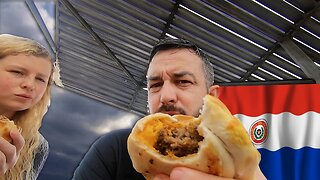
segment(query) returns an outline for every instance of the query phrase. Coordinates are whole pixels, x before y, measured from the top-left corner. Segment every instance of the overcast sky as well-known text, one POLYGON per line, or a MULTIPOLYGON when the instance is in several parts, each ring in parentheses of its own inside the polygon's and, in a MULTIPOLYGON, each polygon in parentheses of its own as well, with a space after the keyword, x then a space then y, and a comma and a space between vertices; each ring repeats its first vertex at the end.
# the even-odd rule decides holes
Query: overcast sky
MULTIPOLYGON (((62 180, 71 178, 74 169, 81 159, 84 154, 96 138, 112 130, 130 127, 139 117, 133 114, 126 112, 72 92, 56 86, 53 87, 52 94, 52 101, 48 112, 45 117, 41 131, 45 138, 49 141, 50 147, 50 154, 47 162, 39 178, 47 180, 56 179, 62 180)), ((36 40, 45 46, 49 47, 44 38, 33 17, 24 1, 20 1, 0 0, 0 33, 7 33, 30 38, 36 40)), ((55 19, 54 1, 47 0, 45 1, 36 1, 36 5, 52 37, 54 37, 55 19)))

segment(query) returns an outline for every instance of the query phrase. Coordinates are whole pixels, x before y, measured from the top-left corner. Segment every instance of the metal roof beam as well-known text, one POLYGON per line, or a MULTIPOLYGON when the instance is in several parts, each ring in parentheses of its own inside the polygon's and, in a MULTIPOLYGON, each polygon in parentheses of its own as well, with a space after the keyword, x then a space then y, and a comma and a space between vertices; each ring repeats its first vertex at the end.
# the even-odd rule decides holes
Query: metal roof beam
MULTIPOLYGON (((305 13, 301 19, 297 22, 281 37, 279 41, 275 43, 273 47, 263 56, 259 59, 259 61, 250 68, 240 80, 241 81, 247 80, 253 72, 254 73, 259 67, 263 66, 262 65, 268 57, 269 58, 280 46, 280 45, 285 49, 283 44, 280 42, 284 42, 291 38, 296 30, 300 28, 301 24, 302 24, 306 21, 314 14, 316 13, 318 8, 320 7, 320 2, 318 5, 309 11, 305 13)), ((310 69, 308 68, 304 70, 303 70, 306 75, 311 78, 318 78, 313 76, 310 76, 306 73, 309 73, 307 69, 310 69)), ((287 52, 296 63, 301 67, 303 67, 292 57, 296 55, 290 55, 290 53, 286 50, 287 52)), ((297 47, 306 57, 312 61, 299 47, 297 47)), ((314 62, 311 66, 315 66, 314 62)), ((320 83, 316 80, 318 79, 315 79, 317 83, 320 83)), ((293 48, 291 45, 289 48, 293 48)), ((292 42, 295 46, 294 42, 292 42)), ((319 75, 320 77, 320 73, 318 73, 319 75)), ((307 63, 308 65, 310 64, 308 63, 307 63)), ((284 43, 287 44, 289 43, 284 43)), ((291 49, 290 52, 292 51, 291 49)))
POLYGON ((231 3, 227 1, 223 0, 207 0, 208 3, 215 8, 219 9, 220 11, 225 12, 229 15, 235 17, 247 25, 249 25, 255 29, 259 30, 261 32, 269 37, 274 38, 272 39, 279 40, 282 36, 282 34, 274 27, 268 24, 248 13, 238 7, 231 2, 231 3))
MULTIPOLYGON (((181 3, 181 0, 176 0, 174 5, 169 16, 168 17, 166 21, 166 24, 159 38, 159 40, 164 38, 166 35, 166 34, 170 28, 170 27, 177 12, 181 3)), ((149 62, 147 68, 144 72, 143 74, 143 78, 145 78, 147 73, 148 67, 150 62, 149 62)), ((142 88, 145 88, 146 86, 146 84, 142 82, 142 88)), ((138 93, 140 89, 137 89, 137 93, 138 93)), ((150 61, 150 59, 148 60, 150 61)))
POLYGON ((240 78, 240 81, 244 81, 248 79, 252 73, 254 73, 258 68, 262 66, 262 65, 266 60, 267 59, 280 47, 278 43, 276 44, 269 50, 268 50, 266 54, 260 58, 258 62, 251 67, 245 74, 244 76, 240 78))
POLYGON ((302 70, 308 77, 314 79, 318 85, 319 83, 320 85, 320 68, 316 66, 312 60, 294 43, 292 39, 288 38, 281 42, 280 43, 283 48, 295 62, 299 65, 302 70))
POLYGON ((314 8, 307 12, 303 14, 303 16, 299 21, 295 22, 294 26, 287 32, 285 33, 285 37, 290 36, 292 36, 294 32, 300 28, 303 24, 304 23, 313 15, 319 11, 320 7, 320 2, 318 2, 318 3, 314 8))
POLYGON ((36 21, 37 24, 45 38, 45 39, 49 46, 51 52, 54 56, 55 58, 56 52, 56 47, 55 43, 50 34, 39 12, 36 6, 33 1, 34 0, 25 0, 25 2, 31 13, 36 21))
POLYGON ((111 56, 111 57, 119 66, 124 72, 132 81, 137 87, 140 87, 140 84, 133 76, 124 66, 121 61, 117 58, 111 50, 111 49, 107 47, 103 40, 99 37, 91 27, 82 17, 72 5, 68 0, 61 0, 61 1, 63 4, 71 13, 78 21, 88 32, 94 39, 104 50, 107 54, 111 56))
POLYGON ((273 85, 290 84, 315 84, 316 82, 312 79, 302 79, 304 80, 296 79, 292 80, 278 80, 260 81, 249 81, 241 82, 243 81, 235 82, 220 82, 214 83, 221 86, 242 86, 259 85, 273 85))
POLYGON ((176 0, 175 3, 175 4, 172 10, 171 11, 170 16, 169 14, 167 21, 166 19, 166 24, 164 30, 163 28, 162 34, 161 34, 159 39, 163 39, 168 31, 173 21, 175 15, 176 15, 179 8, 180 2, 181 4, 181 0, 176 0))

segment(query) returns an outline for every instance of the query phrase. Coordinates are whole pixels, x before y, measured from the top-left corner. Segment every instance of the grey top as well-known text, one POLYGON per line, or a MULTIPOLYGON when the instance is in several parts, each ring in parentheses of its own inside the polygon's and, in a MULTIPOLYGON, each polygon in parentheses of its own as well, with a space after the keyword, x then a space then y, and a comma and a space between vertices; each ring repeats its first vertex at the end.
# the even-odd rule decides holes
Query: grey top
POLYGON ((47 140, 40 134, 40 145, 37 151, 38 151, 35 156, 33 170, 33 176, 35 176, 31 179, 37 179, 48 157, 49 153, 49 145, 47 140))

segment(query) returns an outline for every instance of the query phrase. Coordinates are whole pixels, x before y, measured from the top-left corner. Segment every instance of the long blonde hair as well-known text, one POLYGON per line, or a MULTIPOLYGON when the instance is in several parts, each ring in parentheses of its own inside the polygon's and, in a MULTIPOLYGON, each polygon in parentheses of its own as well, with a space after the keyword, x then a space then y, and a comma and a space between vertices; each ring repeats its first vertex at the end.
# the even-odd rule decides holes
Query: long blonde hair
MULTIPOLYGON (((6 172, 4 176, 0 177, 0 179, 11 180, 35 179, 32 169, 33 169, 35 154, 36 154, 40 144, 40 136, 39 129, 41 126, 43 117, 46 112, 48 107, 50 103, 50 96, 52 81, 53 65, 52 70, 46 90, 41 100, 32 107, 26 110, 20 111, 15 114, 12 120, 22 129, 21 133, 25 140, 25 144, 21 152, 18 160, 15 166, 11 169, 6 172)), ((30 39, 25 38, 7 34, 0 34, 0 60, 5 57, 11 55, 17 55, 21 54, 45 58, 51 61, 50 53, 41 45, 35 41, 30 39)))

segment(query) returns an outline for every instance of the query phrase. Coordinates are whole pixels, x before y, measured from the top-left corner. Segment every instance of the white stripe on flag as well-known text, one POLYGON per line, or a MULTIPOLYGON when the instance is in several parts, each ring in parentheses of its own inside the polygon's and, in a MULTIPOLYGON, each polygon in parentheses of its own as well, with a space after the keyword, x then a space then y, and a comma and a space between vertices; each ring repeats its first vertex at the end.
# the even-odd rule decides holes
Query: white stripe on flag
POLYGON ((283 147, 290 147, 294 149, 299 149, 305 146, 316 148, 320 148, 320 114, 315 112, 308 112, 299 116, 286 112, 279 114, 264 114, 260 116, 254 117, 247 116, 242 114, 236 114, 235 116, 241 120, 248 133, 250 128, 250 127, 256 120, 263 119, 268 123, 268 136, 265 142, 259 145, 256 145, 257 148, 264 148, 269 150, 274 151, 278 150, 283 147))

